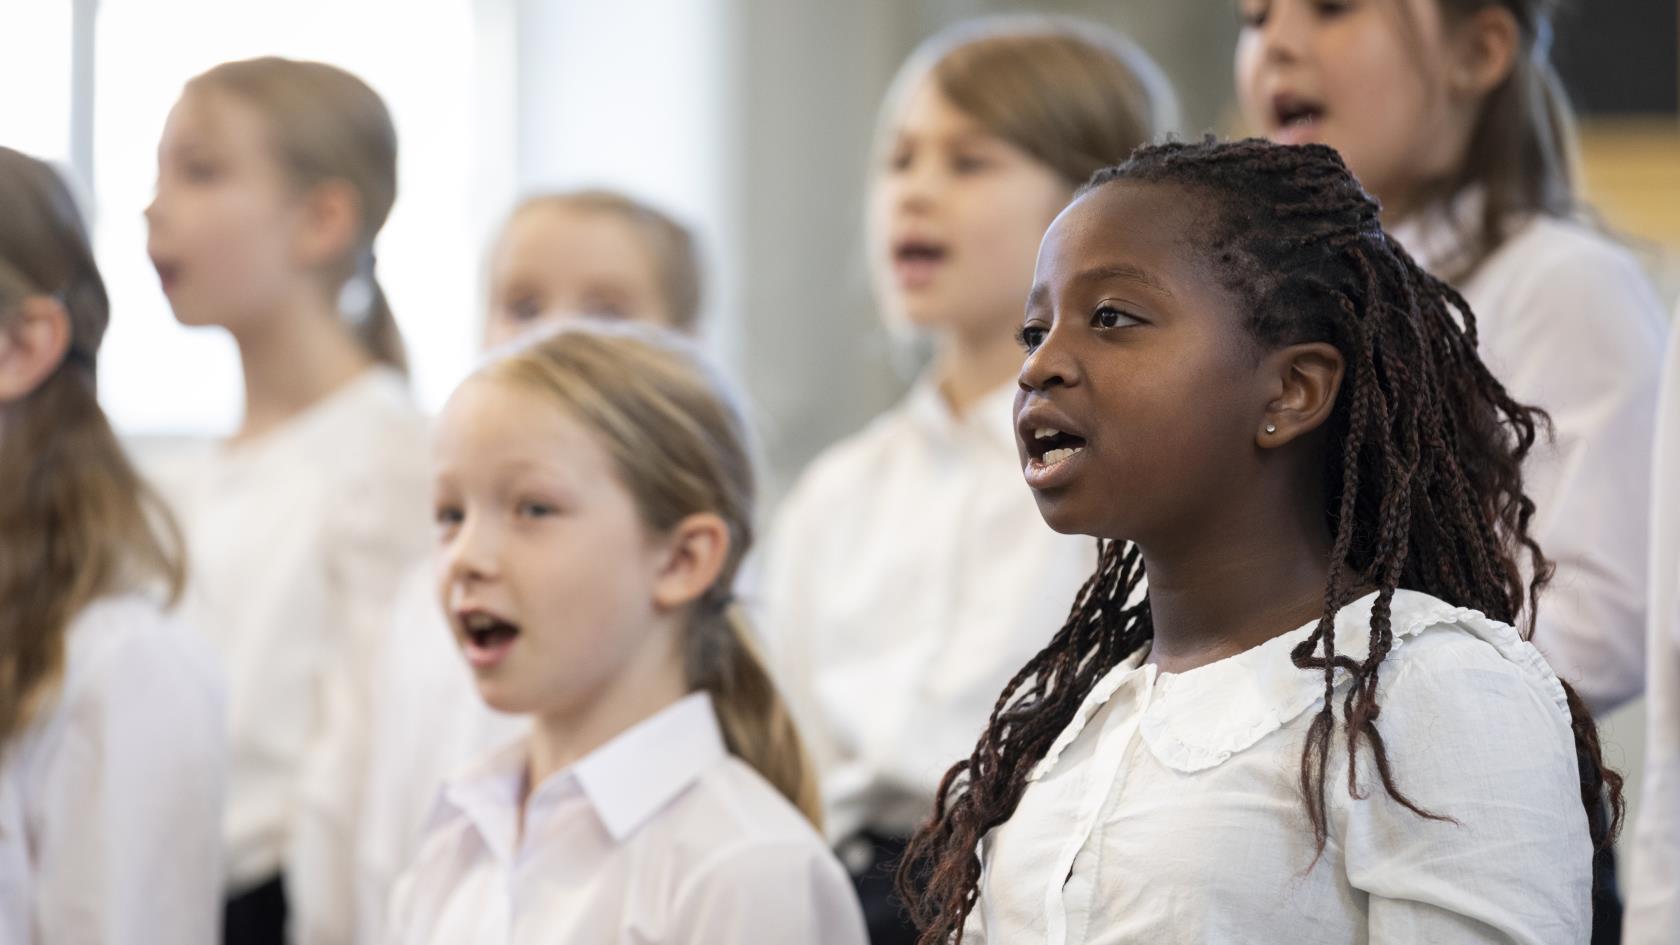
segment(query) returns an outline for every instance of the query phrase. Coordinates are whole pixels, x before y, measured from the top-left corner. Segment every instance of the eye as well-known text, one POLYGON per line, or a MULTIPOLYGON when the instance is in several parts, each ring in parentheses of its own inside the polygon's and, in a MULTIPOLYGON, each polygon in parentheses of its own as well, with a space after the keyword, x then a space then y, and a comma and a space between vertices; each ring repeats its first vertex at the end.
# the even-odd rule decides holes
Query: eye
POLYGON ((434 510, 434 522, 441 537, 446 537, 459 527, 465 516, 459 507, 451 504, 438 504, 434 510))
POLYGON ((190 159, 182 163, 182 176, 191 183, 200 184, 211 183, 221 176, 221 169, 219 165, 205 160, 190 159))
POLYGON ((907 147, 900 146, 892 149, 888 154, 887 165, 890 170, 896 172, 902 172, 908 169, 912 161, 912 151, 907 147))
POLYGON ((533 500, 527 500, 519 504, 516 511, 521 518, 538 519, 550 517, 556 514, 558 510, 552 504, 533 500))
POLYGON ((1238 10, 1239 20, 1242 26, 1248 28, 1258 28, 1263 26, 1269 13, 1270 4, 1263 2, 1244 2, 1238 4, 1238 10))
POLYGON ((542 306, 540 300, 532 295, 525 294, 510 298, 504 305, 504 310, 509 318, 516 321, 523 322, 534 320, 542 314, 542 306))
POLYGON ((1320 0, 1315 6, 1315 11, 1323 18, 1332 18, 1350 10, 1353 4, 1344 0, 1320 0))
POLYGON ((951 162, 953 172, 959 174, 972 174, 986 170, 990 165, 989 161, 983 157, 970 154, 957 154, 952 157, 951 162))
POLYGON ((1041 326, 1031 325, 1025 325, 1016 331, 1016 339, 1019 345, 1029 354, 1037 350, 1043 343, 1048 333, 1046 329, 1041 326))
POLYGON ((580 307, 581 311, 598 318, 615 321, 629 319, 627 307, 616 301, 600 297, 584 298, 580 307))
POLYGON ((1091 327, 1100 330, 1108 330, 1126 327, 1140 323, 1139 319, 1109 305, 1100 305, 1091 317, 1091 327))

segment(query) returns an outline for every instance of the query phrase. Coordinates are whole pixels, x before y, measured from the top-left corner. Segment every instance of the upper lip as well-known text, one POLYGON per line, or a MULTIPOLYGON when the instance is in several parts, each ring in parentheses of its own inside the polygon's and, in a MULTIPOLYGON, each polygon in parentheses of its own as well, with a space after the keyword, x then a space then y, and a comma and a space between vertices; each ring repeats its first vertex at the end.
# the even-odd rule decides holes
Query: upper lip
POLYGON ((1016 414, 1016 431, 1019 441, 1032 458, 1041 458, 1047 450, 1035 437, 1039 430, 1053 430, 1061 434, 1087 440, 1082 428, 1048 400, 1040 396, 1036 396, 1016 414))
POLYGON ((466 605, 454 608, 452 614, 457 630, 464 634, 470 631, 472 624, 480 618, 487 618, 497 622, 515 625, 513 621, 489 608, 477 605, 466 605))
POLYGON ((921 251, 931 251, 941 253, 947 251, 948 247, 943 241, 917 234, 906 234, 895 237, 892 242, 892 252, 894 260, 900 258, 908 252, 921 251))

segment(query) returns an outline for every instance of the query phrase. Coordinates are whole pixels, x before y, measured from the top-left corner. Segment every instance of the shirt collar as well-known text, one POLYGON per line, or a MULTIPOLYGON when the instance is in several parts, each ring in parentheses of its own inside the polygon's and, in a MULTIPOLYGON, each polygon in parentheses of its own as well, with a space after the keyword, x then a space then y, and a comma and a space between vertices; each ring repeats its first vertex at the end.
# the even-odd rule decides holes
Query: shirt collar
POLYGON ((1401 245, 1424 270, 1437 275, 1468 270, 1475 254, 1475 234, 1479 232, 1479 222, 1486 202, 1485 189, 1480 185, 1469 185, 1450 198, 1436 201, 1388 228, 1389 236, 1401 245))
MULTIPOLYGON (((709 693, 701 692, 689 695, 629 729, 539 785, 527 801, 527 829, 535 829, 543 807, 580 790, 614 842, 622 842, 728 753, 709 693)), ((529 736, 522 736, 451 779, 442 793, 440 816, 448 816, 451 810, 473 822, 494 854, 505 862, 513 860, 519 806, 529 765, 529 736)))
POLYGON ((960 417, 954 413, 931 373, 924 373, 912 387, 905 400, 905 413, 917 426, 937 440, 952 444, 967 438, 977 438, 991 448, 1006 450, 1011 457, 1016 456, 1016 441, 1014 429, 1014 404, 1016 385, 1012 382, 1001 385, 978 400, 960 417))
MULTIPOLYGON (((1185 774, 1215 767, 1313 708, 1325 694, 1322 674, 1295 667, 1289 652, 1316 629, 1316 620, 1241 653, 1184 673, 1157 675, 1154 665, 1144 665, 1142 649, 1109 672, 1097 685, 1028 779, 1036 779, 1051 771, 1060 755, 1117 690, 1131 682, 1154 688, 1139 724, 1140 735, 1158 761, 1185 774)), ((1535 647, 1520 638, 1514 629, 1468 608, 1456 607, 1428 594, 1402 589, 1395 592, 1391 610, 1394 651, 1424 629, 1454 624, 1493 644, 1504 655, 1549 679, 1555 702, 1567 709, 1561 686, 1535 647)), ((1377 596, 1375 592, 1343 607, 1334 620, 1337 653, 1358 661, 1368 655, 1371 614, 1377 596)), ((1336 669, 1337 686, 1346 682, 1346 670, 1336 669)))

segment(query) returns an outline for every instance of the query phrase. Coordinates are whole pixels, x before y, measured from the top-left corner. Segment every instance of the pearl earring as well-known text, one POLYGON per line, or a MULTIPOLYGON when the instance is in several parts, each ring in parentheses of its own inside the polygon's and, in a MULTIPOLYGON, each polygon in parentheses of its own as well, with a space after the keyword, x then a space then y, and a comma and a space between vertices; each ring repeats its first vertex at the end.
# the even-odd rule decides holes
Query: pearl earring
POLYGON ((1268 434, 1275 434, 1277 431, 1277 426, 1268 423, 1265 427, 1265 432, 1268 434))

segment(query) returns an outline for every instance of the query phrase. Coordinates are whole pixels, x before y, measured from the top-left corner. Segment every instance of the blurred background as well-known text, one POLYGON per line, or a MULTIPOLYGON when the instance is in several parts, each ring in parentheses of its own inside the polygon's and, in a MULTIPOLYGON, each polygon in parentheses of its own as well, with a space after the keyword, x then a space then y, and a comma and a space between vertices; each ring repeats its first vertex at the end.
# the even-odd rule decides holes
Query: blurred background
MULTIPOLYGON (((485 241, 518 196, 540 189, 594 184, 625 189, 677 213, 701 235, 707 260, 706 330, 719 356, 741 378, 757 413, 773 495, 814 453, 896 400, 916 371, 916 354, 891 340, 873 310, 861 258, 862 192, 876 108, 898 64, 921 38, 953 20, 1010 9, 1085 15, 1128 32, 1164 66, 1180 93, 1184 134, 1241 132, 1232 114, 1231 62, 1238 21, 1233 0, 1106 0, 1022 3, 943 0, 1 0, 0 142, 65 165, 83 196, 116 310, 102 360, 102 399, 121 432, 135 439, 214 435, 233 430, 241 407, 239 368, 232 344, 221 331, 190 331, 175 325, 145 252, 143 209, 152 194, 157 139, 184 80, 218 62, 264 54, 323 60, 353 70, 381 93, 393 111, 401 142, 400 195, 378 246, 380 275, 408 343, 414 389, 424 407, 435 410, 471 364, 481 331, 485 241)), ((1680 294, 1680 8, 1675 0, 1582 0, 1557 25, 1555 55, 1582 119, 1585 190, 1606 226, 1634 247, 1670 300, 1680 294)), ((1635 768, 1641 737, 1638 706, 1610 719, 1611 760, 1635 768)))

